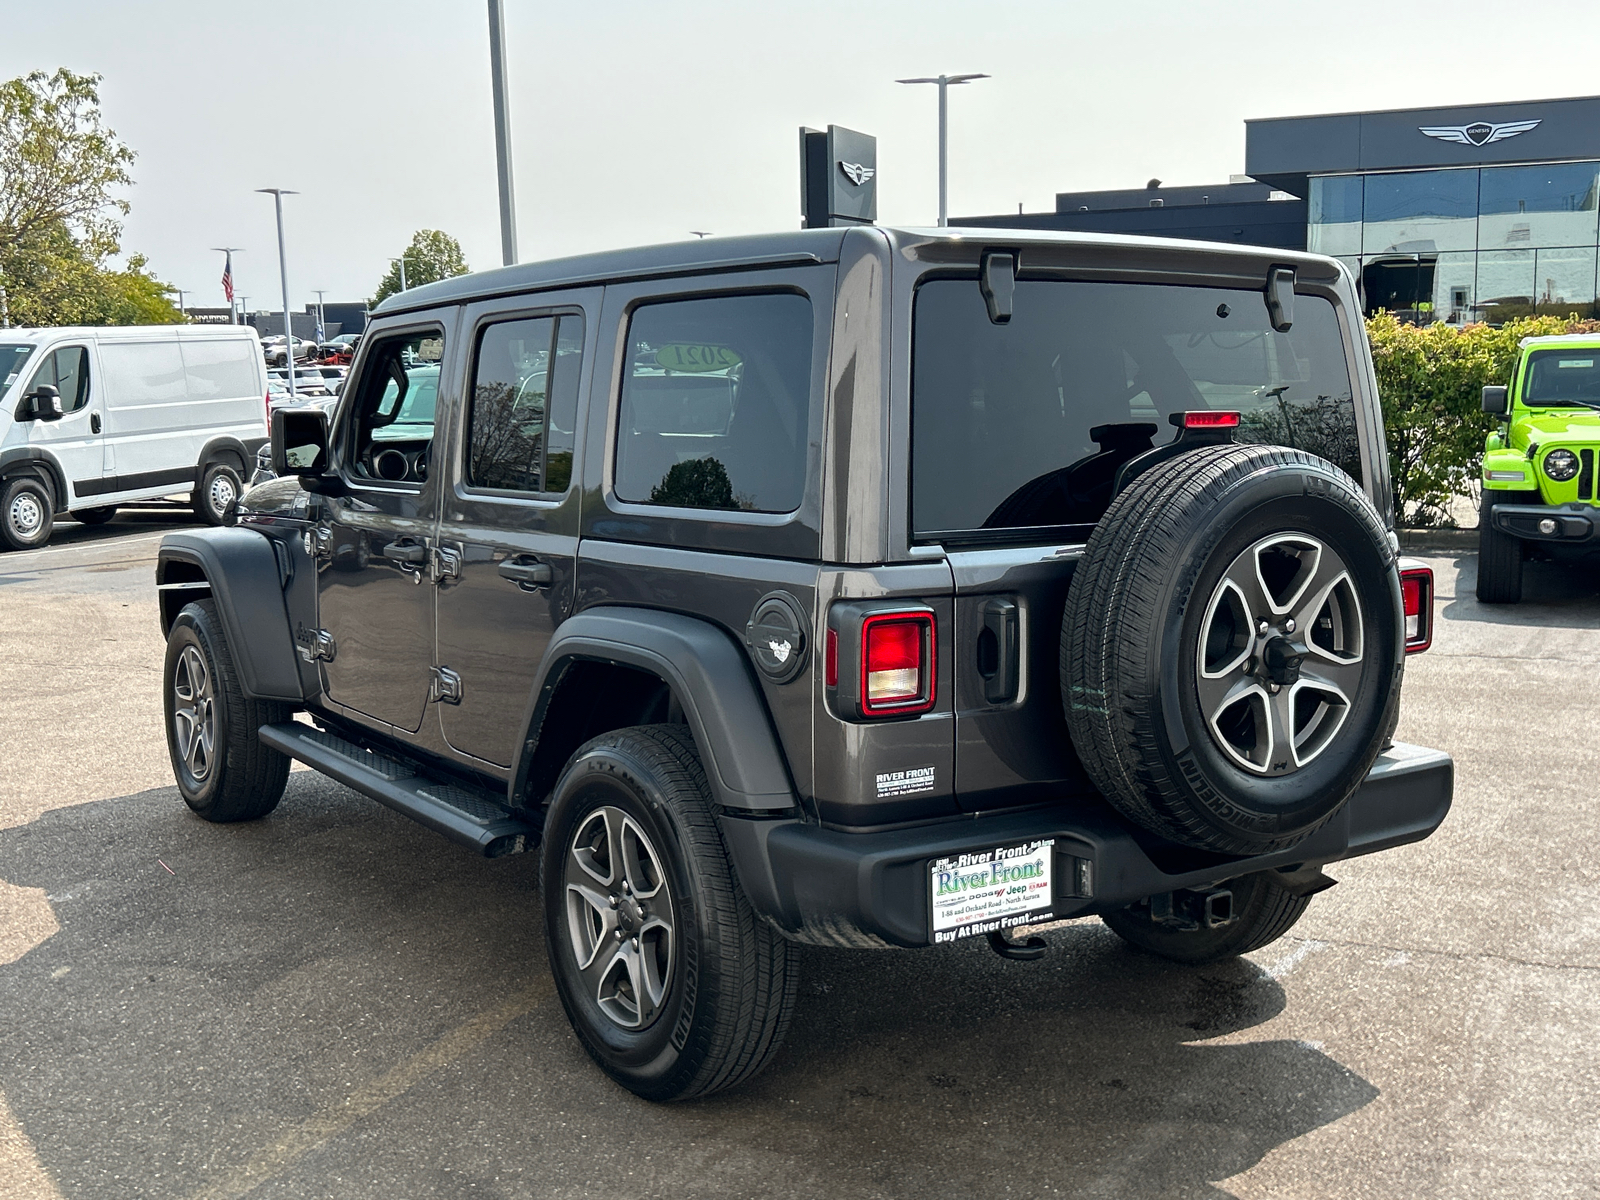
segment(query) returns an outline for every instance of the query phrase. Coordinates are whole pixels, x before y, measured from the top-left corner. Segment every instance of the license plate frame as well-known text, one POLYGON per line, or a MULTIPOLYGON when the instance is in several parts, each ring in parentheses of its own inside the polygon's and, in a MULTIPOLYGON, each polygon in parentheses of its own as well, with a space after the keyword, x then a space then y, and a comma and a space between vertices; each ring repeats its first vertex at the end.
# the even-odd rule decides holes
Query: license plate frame
POLYGON ((930 928, 933 943, 940 944, 1046 919, 1053 910, 1055 877, 1054 838, 1004 844, 988 849, 928 860, 928 892, 930 907, 930 928))

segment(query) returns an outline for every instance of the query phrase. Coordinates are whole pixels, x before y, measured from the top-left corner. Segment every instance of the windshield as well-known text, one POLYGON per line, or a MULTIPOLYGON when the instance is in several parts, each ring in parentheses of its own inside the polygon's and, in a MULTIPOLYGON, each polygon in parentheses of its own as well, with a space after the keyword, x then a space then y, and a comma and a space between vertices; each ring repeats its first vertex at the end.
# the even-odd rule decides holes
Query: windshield
MULTIPOLYGON (((408 387, 405 398, 392 424, 424 425, 431 425, 434 421, 440 369, 436 366, 406 368, 408 387)), ((398 389, 392 378, 386 385, 379 406, 379 412, 389 411, 398 389)), ((412 433, 405 436, 416 436, 412 433)))
POLYGON ((34 348, 30 345, 11 345, 0 345, 0 394, 8 390, 22 372, 23 365, 31 354, 34 348))
POLYGON ((1530 354, 1522 400, 1528 407, 1600 407, 1600 346, 1590 349, 1555 349, 1530 354))
POLYGON ((974 281, 940 280, 918 289, 913 332, 913 524, 918 535, 1030 527, 1092 526, 1109 505, 1116 469, 1129 459, 1174 437, 1169 414, 1195 409, 1240 410, 1239 441, 1294 446, 1331 460, 1360 480, 1362 474, 1351 384, 1336 313, 1326 299, 1298 295, 1291 332, 1273 332, 1261 291, 1121 283, 1019 281, 1009 324, 990 323, 980 289, 974 281))

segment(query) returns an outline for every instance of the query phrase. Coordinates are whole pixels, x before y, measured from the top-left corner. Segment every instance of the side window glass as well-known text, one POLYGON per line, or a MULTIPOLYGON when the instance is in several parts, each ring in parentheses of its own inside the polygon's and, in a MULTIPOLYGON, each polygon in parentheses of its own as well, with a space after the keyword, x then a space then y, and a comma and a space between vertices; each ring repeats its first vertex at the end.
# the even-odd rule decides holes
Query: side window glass
POLYGON ((576 314, 498 323, 486 327, 481 334, 473 370, 465 482, 474 487, 546 494, 565 492, 571 483, 578 377, 582 348, 582 318, 576 314))
POLYGON ((803 494, 809 418, 813 321, 809 299, 790 292, 654 303, 638 307, 630 322, 616 449, 615 491, 624 501, 725 510, 789 513, 798 507, 803 494))
POLYGON ((59 392, 64 413, 78 412, 88 404, 90 380, 88 351, 85 347, 71 346, 57 349, 42 362, 30 386, 30 390, 44 384, 54 385, 59 392))
POLYGON ((353 408, 349 462, 350 473, 356 477, 393 482, 421 483, 428 477, 444 343, 441 333, 429 332, 386 338, 377 343, 366 361, 353 408))

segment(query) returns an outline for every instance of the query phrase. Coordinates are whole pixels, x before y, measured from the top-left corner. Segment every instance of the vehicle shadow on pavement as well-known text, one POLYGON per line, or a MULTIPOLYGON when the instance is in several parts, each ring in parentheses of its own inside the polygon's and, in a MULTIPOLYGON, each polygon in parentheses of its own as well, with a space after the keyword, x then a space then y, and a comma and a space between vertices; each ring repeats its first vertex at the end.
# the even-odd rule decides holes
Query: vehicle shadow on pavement
POLYGON ((1211 1042, 1261 1024, 1284 1009, 1282 986, 1247 960, 1188 970, 1128 950, 1096 921, 1055 930, 1044 961, 1007 963, 978 940, 921 952, 874 953, 803 948, 800 1004, 786 1046, 768 1072, 737 1091, 687 1105, 651 1106, 613 1086, 584 1056, 548 986, 534 855, 484 862, 326 779, 296 772, 280 810, 252 825, 216 828, 191 817, 171 788, 53 811, 0 835, 0 881, 44 891, 60 930, 0 972, 0 1093, 62 1196, 188 1196, 253 1162, 270 1164, 251 1196, 585 1196, 899 1196, 936 1194, 1203 1197, 1280 1145, 1370 1104, 1378 1090, 1311 1045, 1278 1040, 1211 1042), (433 1064, 359 1121, 337 1117, 350 1095, 413 1064, 433 1064), (537 998, 476 1043, 460 1037, 517 993, 537 998))
POLYGON ((1475 553, 1457 557, 1456 598, 1440 608, 1440 615, 1449 619, 1531 627, 1600 628, 1600 559, 1563 563, 1533 560, 1524 564, 1522 602, 1508 605, 1478 603, 1476 595, 1478 557, 1475 553))

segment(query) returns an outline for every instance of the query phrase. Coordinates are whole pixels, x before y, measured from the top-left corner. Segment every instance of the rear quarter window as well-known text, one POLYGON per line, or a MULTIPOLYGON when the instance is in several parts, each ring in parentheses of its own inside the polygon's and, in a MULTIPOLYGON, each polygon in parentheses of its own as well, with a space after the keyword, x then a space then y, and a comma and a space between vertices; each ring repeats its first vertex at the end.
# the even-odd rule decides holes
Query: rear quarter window
POLYGON ((623 501, 681 507, 775 513, 798 509, 804 490, 811 383, 813 320, 810 301, 797 293, 770 293, 661 302, 639 306, 630 318, 616 448, 615 493, 623 501))

